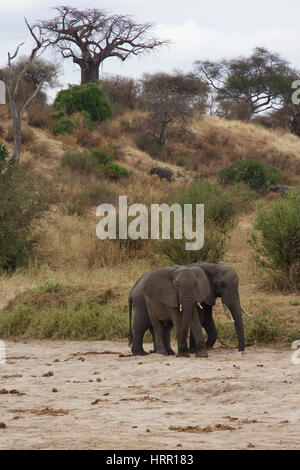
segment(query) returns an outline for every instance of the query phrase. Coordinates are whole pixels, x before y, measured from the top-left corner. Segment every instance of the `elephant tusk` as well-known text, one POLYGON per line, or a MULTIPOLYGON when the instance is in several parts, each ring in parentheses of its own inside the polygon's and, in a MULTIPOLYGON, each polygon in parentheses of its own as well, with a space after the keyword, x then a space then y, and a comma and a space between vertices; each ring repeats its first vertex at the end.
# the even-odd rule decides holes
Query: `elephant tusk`
POLYGON ((228 307, 224 304, 223 305, 224 314, 228 317, 230 321, 234 323, 234 321, 231 316, 229 312, 229 311, 228 307))
POLYGON ((202 307, 199 301, 197 304, 197 305, 201 310, 202 308, 202 307))
POLYGON ((251 318, 252 318, 252 315, 251 315, 242 308, 241 307, 241 311, 247 316, 251 318))
POLYGON ((181 312, 183 311, 183 307, 181 303, 179 306, 180 313, 181 312))

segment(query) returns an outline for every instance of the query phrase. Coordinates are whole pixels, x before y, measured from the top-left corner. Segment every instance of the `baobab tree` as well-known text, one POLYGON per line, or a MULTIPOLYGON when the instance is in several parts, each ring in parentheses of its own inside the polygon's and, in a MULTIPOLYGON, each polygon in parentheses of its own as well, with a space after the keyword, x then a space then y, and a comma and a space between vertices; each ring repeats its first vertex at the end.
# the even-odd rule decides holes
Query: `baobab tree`
POLYGON ((106 11, 94 8, 82 10, 67 6, 53 8, 59 13, 52 19, 38 22, 37 25, 47 37, 48 45, 52 45, 58 48, 64 58, 70 58, 81 67, 81 84, 99 81, 99 68, 105 59, 115 56, 124 62, 129 56, 136 56, 158 47, 169 43, 169 41, 160 40, 150 34, 153 28, 153 23, 137 23, 130 16, 120 15, 109 15, 106 11))
POLYGON ((39 29, 37 35, 34 30, 35 28, 30 26, 25 17, 25 22, 29 30, 31 35, 35 41, 35 46, 27 58, 22 60, 22 64, 17 70, 13 62, 18 56, 20 48, 24 43, 19 44, 12 55, 8 51, 8 58, 7 67, 0 70, 0 79, 5 83, 10 107, 14 139, 13 156, 13 160, 20 161, 21 143, 21 133, 22 121, 25 111, 34 98, 40 91, 42 87, 47 81, 47 74, 41 74, 39 79, 23 103, 20 104, 19 99, 19 93, 23 82, 27 72, 37 55, 38 51, 42 52, 45 46, 45 42, 39 29))

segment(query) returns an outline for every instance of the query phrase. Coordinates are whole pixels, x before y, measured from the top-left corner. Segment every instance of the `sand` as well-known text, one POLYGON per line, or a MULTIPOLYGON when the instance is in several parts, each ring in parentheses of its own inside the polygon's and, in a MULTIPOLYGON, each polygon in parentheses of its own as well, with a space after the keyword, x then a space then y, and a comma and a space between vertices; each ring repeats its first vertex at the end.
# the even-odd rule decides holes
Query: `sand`
POLYGON ((291 359, 292 350, 260 348, 249 348, 245 355, 231 349, 217 348, 211 351, 208 358, 179 358, 154 354, 144 357, 131 357, 127 344, 114 342, 40 341, 6 341, 6 364, 0 366, 0 449, 163 449, 174 450, 213 449, 300 449, 300 364, 294 364, 291 359))

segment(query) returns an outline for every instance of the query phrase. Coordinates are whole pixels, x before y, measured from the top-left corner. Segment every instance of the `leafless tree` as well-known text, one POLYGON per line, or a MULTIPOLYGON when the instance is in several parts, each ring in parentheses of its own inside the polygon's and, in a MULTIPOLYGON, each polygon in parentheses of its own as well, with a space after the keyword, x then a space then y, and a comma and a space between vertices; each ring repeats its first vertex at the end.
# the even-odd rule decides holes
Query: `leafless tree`
POLYGON ((93 9, 80 10, 66 5, 55 8, 59 15, 50 20, 40 21, 37 24, 46 36, 49 44, 57 47, 64 58, 72 58, 73 62, 79 65, 81 69, 81 84, 98 81, 100 64, 109 57, 116 57, 124 61, 131 55, 138 55, 155 48, 170 43, 149 35, 154 25, 150 23, 136 23, 130 16, 120 15, 109 15, 105 10, 93 9))
POLYGON ((185 128, 185 124, 188 118, 194 114, 204 112, 206 100, 208 92, 208 86, 191 73, 186 74, 182 72, 175 71, 173 74, 169 74, 160 72, 155 74, 145 74, 142 83, 142 89, 141 100, 144 107, 148 113, 147 124, 153 135, 156 139, 159 145, 164 145, 166 141, 168 129, 177 124, 180 123, 182 130, 185 128))
POLYGON ((11 115, 14 139, 13 157, 16 161, 20 161, 21 143, 21 131, 23 115, 26 109, 45 83, 45 78, 37 83, 35 88, 30 95, 20 107, 18 100, 18 95, 22 82, 27 71, 38 52, 43 50, 45 43, 40 30, 39 31, 38 37, 34 31, 35 27, 31 27, 25 17, 25 22, 29 30, 31 35, 35 41, 35 46, 32 50, 28 58, 24 60, 23 65, 16 76, 12 61, 18 56, 20 48, 24 43, 24 42, 18 45, 13 55, 8 52, 8 61, 6 69, 0 69, 0 77, 5 83, 9 100, 11 115))

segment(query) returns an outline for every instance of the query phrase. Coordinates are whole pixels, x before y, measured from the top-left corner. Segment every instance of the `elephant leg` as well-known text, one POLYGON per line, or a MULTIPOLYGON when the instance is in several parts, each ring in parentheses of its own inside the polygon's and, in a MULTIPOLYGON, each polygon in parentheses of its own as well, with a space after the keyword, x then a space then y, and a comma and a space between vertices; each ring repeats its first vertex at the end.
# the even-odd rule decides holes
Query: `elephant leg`
POLYGON ((143 338, 146 330, 140 330, 136 331, 136 329, 134 332, 132 345, 131 347, 132 355, 135 356, 144 356, 148 354, 143 348, 143 338))
POLYGON ((150 353, 156 353, 157 351, 155 337, 155 335, 153 327, 151 325, 151 328, 149 328, 150 332, 152 336, 153 346, 153 350, 150 350, 150 353))
POLYGON ((152 328, 152 326, 149 318, 148 313, 143 304, 136 302, 135 308, 135 312, 133 322, 133 339, 131 347, 132 355, 137 356, 144 356, 148 354, 143 348, 143 341, 144 335, 148 328, 152 328))
POLYGON ((169 355, 165 347, 164 342, 164 328, 160 320, 154 315, 149 310, 149 315, 153 326, 155 337, 155 348, 157 353, 165 355, 169 355))
POLYGON ((207 350, 213 348, 217 338, 217 332, 214 320, 212 314, 212 307, 210 306, 205 306, 205 312, 203 326, 206 332, 208 337, 205 345, 207 350))
MULTIPOLYGON (((192 331, 190 331, 189 342, 189 352, 191 353, 195 353, 196 351, 196 341, 192 331)), ((202 308, 200 309, 197 305, 197 311, 201 326, 203 326, 204 320, 204 309, 202 308)))
MULTIPOLYGON (((212 306, 206 305, 208 304, 203 304, 203 310, 201 311, 197 308, 200 321, 206 332, 208 337, 205 345, 206 349, 211 349, 214 345, 217 338, 217 332, 216 328, 212 314, 212 306)), ((190 335, 189 348, 189 352, 193 353, 196 352, 196 344, 194 336, 191 330, 190 335)))
POLYGON ((196 357, 208 357, 208 355, 206 351, 204 341, 204 337, 202 331, 201 325, 198 314, 196 309, 194 309, 191 320, 190 328, 191 326, 191 332, 193 335, 195 342, 195 347, 196 357))
POLYGON ((183 343, 182 340, 183 327, 182 324, 182 319, 181 315, 178 315, 178 311, 174 311, 172 316, 173 320, 173 323, 175 327, 177 342, 178 351, 177 353, 177 357, 189 357, 187 342, 183 343))
POLYGON ((171 332, 173 325, 172 323, 168 324, 170 325, 164 326, 164 344, 168 355, 175 355, 175 353, 172 349, 171 347, 170 340, 171 332))

